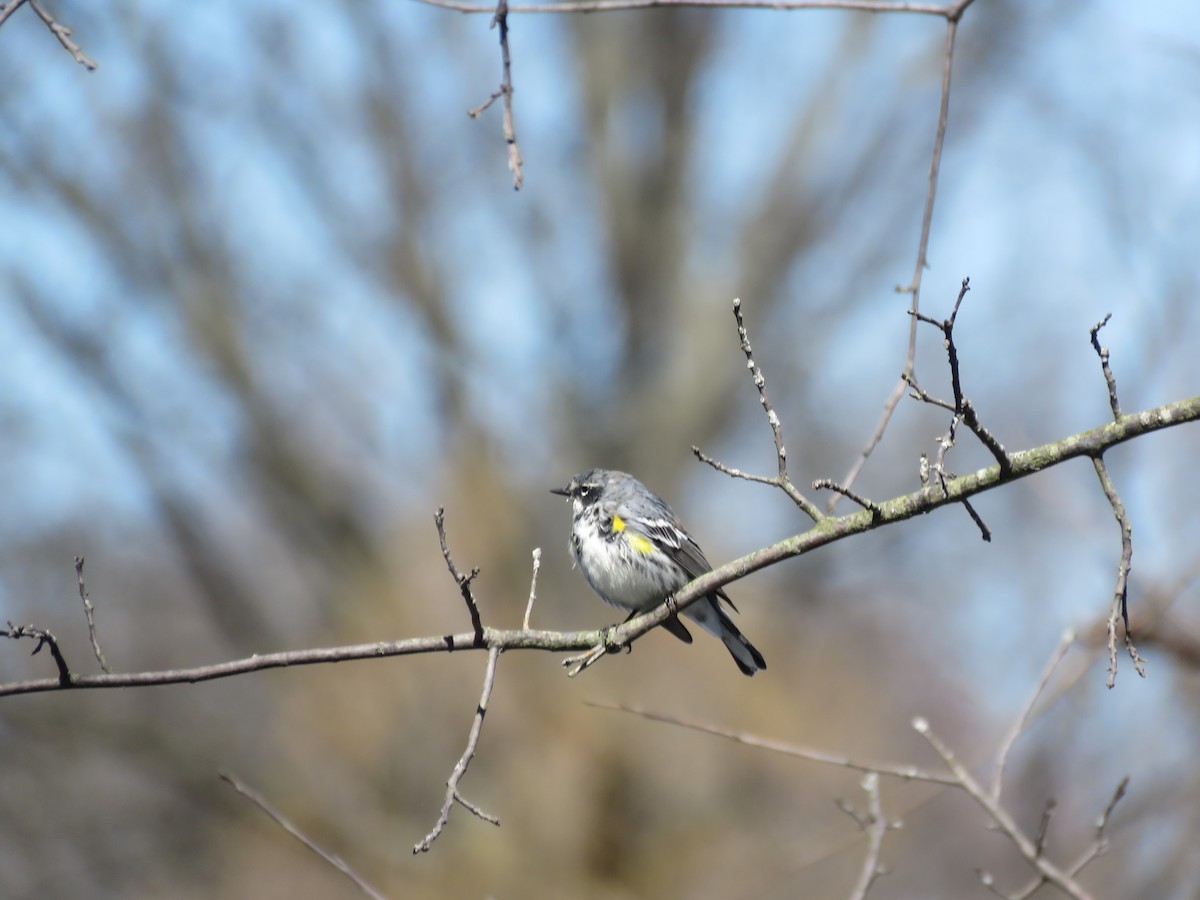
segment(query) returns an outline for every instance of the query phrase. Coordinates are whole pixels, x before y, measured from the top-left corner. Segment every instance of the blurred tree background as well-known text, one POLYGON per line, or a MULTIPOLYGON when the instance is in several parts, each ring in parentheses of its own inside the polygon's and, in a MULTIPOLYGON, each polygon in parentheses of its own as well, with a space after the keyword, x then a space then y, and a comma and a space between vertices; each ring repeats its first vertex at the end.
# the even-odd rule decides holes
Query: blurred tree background
MULTIPOLYGON (((806 526, 782 494, 722 476, 692 460, 691 444, 745 470, 773 472, 774 450, 738 347, 728 306, 739 295, 786 434, 795 480, 842 477, 869 435, 904 361, 907 298, 892 289, 912 276, 937 106, 945 23, 931 16, 676 10, 510 18, 517 131, 525 161, 525 188, 511 190, 497 108, 467 119, 499 82, 499 53, 487 20, 403 1, 58 4, 54 11, 100 68, 86 74, 25 7, 0 28, 4 128, 0 129, 0 479, 0 617, 52 628, 76 669, 92 663, 70 560, 83 553, 101 639, 116 670, 194 665, 269 651, 466 630, 465 611, 438 551, 431 511, 441 504, 458 565, 483 570, 476 585, 487 623, 515 628, 525 607, 533 547, 545 552, 534 624, 572 630, 613 621, 567 560, 568 510, 546 491, 591 465, 626 468, 670 500, 717 564, 806 526)), ((225 767, 259 789, 317 840, 394 897, 845 897, 866 844, 834 799, 860 801, 859 777, 584 705, 626 702, 868 758, 937 764, 908 722, 924 714, 971 766, 987 761, 1066 626, 1086 627, 1107 611, 1119 549, 1118 531, 1089 464, 1080 461, 986 495, 976 504, 995 535, 987 545, 959 508, 826 549, 734 585, 741 625, 771 666, 751 681, 707 638, 687 647, 657 632, 570 682, 549 654, 507 654, 465 794, 502 819, 498 830, 458 810, 430 854, 409 854, 432 824, 476 705, 484 655, 427 656, 284 671, 195 686, 9 698, 0 704, 0 895, 7 897, 351 896, 352 888, 216 778, 225 767)), ((957 329, 967 394, 1009 450, 1102 424, 1110 413, 1087 329, 1103 316, 1126 412, 1196 394, 1200 212, 1200 11, 1192 5, 979 0, 963 18, 923 309, 944 316, 964 275, 973 280, 957 329)), ((1123 774, 1133 782, 1111 825, 1112 848, 1083 878, 1106 895, 1189 899, 1200 891, 1194 836, 1200 825, 1200 679, 1185 657, 1151 641, 1146 681, 1125 667, 1109 693, 1100 655, 1072 650, 1060 694, 1018 744, 1008 777, 1012 809, 1032 832, 1049 797, 1057 799, 1048 852, 1072 857, 1123 774)), ((1181 428, 1127 445, 1107 456, 1135 524, 1133 613, 1170 599, 1170 633, 1198 636, 1196 429, 1181 428)), ((884 809, 906 827, 888 835, 874 898, 979 896, 978 867, 1017 887, 1029 870, 960 793, 883 782, 884 809)), ((909 491, 946 418, 906 399, 857 486, 874 499, 909 491)), ((0 678, 51 675, 51 661, 16 642, 0 647, 0 678)), ((926 389, 947 395, 941 339, 923 334, 916 367, 926 389)), ((991 461, 964 438, 949 461, 961 473, 991 461)))

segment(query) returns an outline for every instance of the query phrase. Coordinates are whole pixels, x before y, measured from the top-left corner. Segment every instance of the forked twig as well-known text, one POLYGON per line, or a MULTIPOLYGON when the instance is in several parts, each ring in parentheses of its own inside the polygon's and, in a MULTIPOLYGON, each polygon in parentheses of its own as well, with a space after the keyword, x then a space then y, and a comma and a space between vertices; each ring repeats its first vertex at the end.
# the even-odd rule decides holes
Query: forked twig
POLYGON ((486 714, 493 686, 500 650, 494 647, 489 650, 480 698, 464 752, 454 767, 448 780, 445 798, 438 818, 430 832, 413 847, 413 854, 427 852, 446 826, 452 805, 457 802, 481 819, 496 826, 500 824, 499 820, 464 798, 459 791, 459 784, 476 752, 484 718, 486 714))
POLYGON ((498 99, 503 97, 503 134, 507 148, 508 166, 513 175, 514 190, 520 190, 523 184, 523 162, 515 132, 512 97, 514 92, 511 73, 511 63, 508 36, 508 16, 509 8, 506 0, 498 0, 490 27, 498 28, 502 59, 502 81, 500 86, 483 104, 468 111, 470 118, 477 118, 498 99))
POLYGON ((755 358, 742 312, 740 298, 734 298, 732 306, 740 346, 747 360, 747 366, 772 432, 776 452, 777 472, 776 476, 761 476, 749 474, 723 464, 705 454, 696 446, 691 447, 694 454, 700 461, 729 476, 777 487, 790 497, 798 507, 816 523, 825 517, 821 510, 795 486, 788 473, 787 450, 783 439, 781 422, 766 392, 766 379, 755 358))
POLYGON ((441 552, 452 576, 460 588, 460 592, 467 607, 478 646, 482 646, 484 639, 484 629, 478 604, 471 591, 471 583, 480 574, 477 566, 465 574, 458 569, 453 560, 448 547, 444 524, 444 508, 440 507, 435 512, 435 525, 438 533, 441 552))
POLYGON ((0 637, 7 637, 11 639, 29 638, 38 641, 30 655, 37 655, 44 647, 48 647, 58 672, 58 687, 69 687, 73 685, 75 678, 72 674, 59 645, 57 638, 47 629, 31 625, 23 626, 17 626, 8 620, 6 628, 0 628, 0 637))
POLYGON ((868 838, 868 849, 860 869, 859 877, 849 896, 853 900, 864 900, 873 883, 887 871, 880 863, 883 841, 888 827, 888 823, 883 813, 878 772, 871 772, 864 775, 860 783, 868 798, 868 807, 866 816, 859 821, 868 838))

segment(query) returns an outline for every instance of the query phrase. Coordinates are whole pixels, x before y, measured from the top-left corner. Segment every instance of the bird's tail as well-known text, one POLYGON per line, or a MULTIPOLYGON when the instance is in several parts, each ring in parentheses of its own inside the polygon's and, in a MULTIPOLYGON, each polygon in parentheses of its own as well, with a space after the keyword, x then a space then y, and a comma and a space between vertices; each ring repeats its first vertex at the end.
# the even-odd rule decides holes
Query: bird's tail
POLYGON ((757 671, 766 669, 766 664, 762 655, 739 630, 727 614, 718 606, 717 608, 721 623, 721 631, 720 638, 730 653, 741 672, 750 677, 757 671))
POLYGON ((711 634, 722 640, 740 670, 747 675, 752 675, 757 671, 765 669, 767 665, 762 655, 739 630, 720 603, 718 597, 726 599, 723 594, 713 594, 683 610, 681 615, 694 621, 711 634))

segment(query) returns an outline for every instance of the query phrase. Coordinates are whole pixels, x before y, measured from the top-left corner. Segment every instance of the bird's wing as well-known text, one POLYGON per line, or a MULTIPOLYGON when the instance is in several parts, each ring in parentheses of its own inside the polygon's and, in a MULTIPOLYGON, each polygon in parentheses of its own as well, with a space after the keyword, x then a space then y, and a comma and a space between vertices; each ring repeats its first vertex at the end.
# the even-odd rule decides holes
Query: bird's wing
MULTIPOLYGON (((625 519, 628 528, 632 526, 637 532, 654 541, 678 563, 692 580, 712 569, 702 550, 677 521, 667 517, 645 517, 631 516, 625 519)), ((732 608, 736 611, 736 607, 722 588, 714 592, 732 608)))

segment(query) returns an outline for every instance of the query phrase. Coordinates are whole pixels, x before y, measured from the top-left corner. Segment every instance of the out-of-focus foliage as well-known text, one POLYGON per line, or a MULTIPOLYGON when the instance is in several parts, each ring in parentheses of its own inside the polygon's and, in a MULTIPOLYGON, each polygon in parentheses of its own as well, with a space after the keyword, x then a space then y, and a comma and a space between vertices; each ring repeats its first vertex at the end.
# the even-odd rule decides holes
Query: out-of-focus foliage
MULTIPOLYGON (((613 618, 568 566, 566 509, 545 491, 590 464, 628 468, 670 499, 717 563, 805 526, 784 497, 700 467, 692 443, 743 469, 773 471, 773 448, 734 336, 729 301, 739 295, 783 422, 796 481, 842 476, 863 444, 902 365, 909 318, 893 286, 911 278, 936 112, 944 27, 937 18, 854 14, 672 11, 511 18, 516 124, 526 165, 524 190, 511 191, 496 107, 476 122, 464 116, 499 84, 499 55, 487 21, 405 2, 70 4, 57 12, 101 69, 86 75, 25 8, 0 29, 4 127, 0 131, 0 479, 0 617, 52 627, 77 669, 91 662, 70 559, 82 552, 108 658, 122 671, 189 665, 271 650, 464 630, 467 617, 438 552, 431 511, 443 504, 458 565, 477 566, 485 621, 513 626, 525 608, 531 548, 545 547, 535 622, 546 627, 595 627, 613 618)), ((832 548, 735 585, 741 624, 771 665, 752 681, 738 675, 716 642, 653 635, 572 682, 548 655, 508 654, 465 794, 502 819, 497 830, 458 810, 431 854, 408 853, 432 823, 474 711, 484 657, 468 654, 288 671, 192 687, 13 698, 0 704, 0 896, 349 896, 349 886, 216 779, 228 767, 392 896, 841 897, 849 891, 866 844, 832 800, 860 797, 857 777, 584 706, 585 699, 633 703, 871 758, 934 763, 907 723, 920 713, 974 765, 986 762, 1065 626, 1087 624, 1106 611, 1118 555, 1117 529, 1089 466, 1080 463, 995 492, 977 503, 996 538, 985 546, 961 509, 832 548)), ((1101 317, 1127 411, 1196 393, 1200 20, 1190 5, 1062 4, 991 0, 964 16, 923 308, 945 313, 964 274, 973 282, 957 331, 967 390, 989 427, 1014 450, 1106 420, 1107 398, 1086 330, 1101 317)), ((1018 744, 1007 797, 1026 828, 1057 798, 1049 852, 1071 856, 1124 773, 1134 781, 1112 824, 1112 849, 1083 879, 1117 896, 1195 897, 1197 678, 1185 662, 1150 644, 1147 682, 1125 668, 1111 693, 1097 659, 1018 744)), ((1155 591, 1173 594, 1175 628, 1199 629, 1195 588, 1171 588, 1196 563, 1196 430, 1180 429, 1114 451, 1109 462, 1135 522, 1134 612, 1155 591)), ((874 897, 969 896, 983 867, 1015 887, 1028 871, 960 795, 884 781, 884 809, 906 827, 888 836, 874 897)), ((857 487, 880 499, 916 487, 917 457, 945 427, 944 417, 906 401, 857 487)), ((949 394, 938 336, 922 335, 917 372, 931 393, 949 394)), ((49 674, 49 661, 0 645, 3 678, 49 674)), ((950 464, 966 472, 990 458, 963 439, 950 464)))

